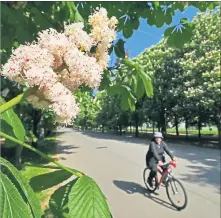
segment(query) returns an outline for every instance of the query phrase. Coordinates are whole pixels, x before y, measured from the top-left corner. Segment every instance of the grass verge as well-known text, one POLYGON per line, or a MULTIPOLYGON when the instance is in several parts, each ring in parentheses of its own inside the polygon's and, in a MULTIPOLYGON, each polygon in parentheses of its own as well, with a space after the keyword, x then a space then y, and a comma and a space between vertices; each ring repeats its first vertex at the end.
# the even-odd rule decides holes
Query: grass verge
MULTIPOLYGON (((50 198, 54 191, 54 187, 49 187, 51 186, 46 185, 49 179, 45 178, 49 175, 58 169, 55 165, 42 158, 37 154, 27 149, 24 149, 23 152, 22 156, 23 162, 21 173, 24 177, 29 183, 35 192, 41 204, 42 211, 46 210, 48 207, 48 202, 50 198), (41 178, 43 179, 38 179, 41 178)), ((51 138, 46 138, 40 141, 39 140, 38 146, 37 148, 49 156, 54 158, 57 159, 56 151, 57 147, 57 142, 56 137, 49 137, 51 138)), ((57 179, 53 177, 55 183, 57 183, 57 179)))

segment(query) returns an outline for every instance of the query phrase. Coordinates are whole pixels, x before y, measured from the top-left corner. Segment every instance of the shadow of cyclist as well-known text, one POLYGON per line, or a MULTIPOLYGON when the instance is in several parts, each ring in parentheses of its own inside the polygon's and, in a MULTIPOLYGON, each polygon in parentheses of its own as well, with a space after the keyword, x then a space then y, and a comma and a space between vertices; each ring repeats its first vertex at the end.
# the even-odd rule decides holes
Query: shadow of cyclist
POLYGON ((171 204, 161 199, 154 196, 152 195, 158 195, 155 193, 149 193, 147 189, 143 187, 139 184, 132 182, 124 181, 114 180, 113 183, 119 188, 129 194, 139 193, 150 199, 159 204, 169 209, 177 211, 171 204))

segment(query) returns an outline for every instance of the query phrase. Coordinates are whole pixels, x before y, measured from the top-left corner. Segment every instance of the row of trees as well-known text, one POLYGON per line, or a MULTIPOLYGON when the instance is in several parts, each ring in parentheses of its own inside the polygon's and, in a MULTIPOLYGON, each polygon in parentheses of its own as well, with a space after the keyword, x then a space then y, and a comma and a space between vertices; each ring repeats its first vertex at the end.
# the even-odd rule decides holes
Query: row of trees
MULTIPOLYGON (((219 140, 221 137, 221 117, 220 108, 221 104, 220 79, 220 47, 221 43, 220 30, 220 15, 217 11, 216 13, 205 13, 197 15, 193 22, 196 27, 193 32, 193 36, 190 43, 185 45, 183 49, 179 49, 169 48, 163 39, 158 45, 149 48, 131 62, 142 66, 143 70, 152 78, 154 95, 150 98, 145 95, 143 91, 144 87, 137 84, 139 81, 131 73, 131 69, 125 64, 120 65, 113 72, 112 86, 108 89, 109 93, 103 92, 99 93, 99 104, 102 105, 100 112, 96 111, 91 118, 87 117, 87 126, 91 125, 93 126, 100 125, 110 128, 119 128, 121 132, 122 127, 136 126, 136 136, 138 136, 138 126, 146 123, 161 130, 166 134, 166 129, 169 122, 175 127, 177 135, 179 135, 179 131, 178 127, 181 122, 185 123, 186 129, 191 126, 198 126, 200 138, 201 134, 201 129, 203 124, 216 124, 219 134, 219 140), (138 91, 132 93, 136 98, 134 111, 124 110, 121 99, 122 95, 119 95, 116 84, 120 84, 131 90, 136 90, 137 85, 138 91), (111 90, 113 86, 115 91, 111 90)), ((82 117, 78 117, 77 124, 82 126, 82 117)))

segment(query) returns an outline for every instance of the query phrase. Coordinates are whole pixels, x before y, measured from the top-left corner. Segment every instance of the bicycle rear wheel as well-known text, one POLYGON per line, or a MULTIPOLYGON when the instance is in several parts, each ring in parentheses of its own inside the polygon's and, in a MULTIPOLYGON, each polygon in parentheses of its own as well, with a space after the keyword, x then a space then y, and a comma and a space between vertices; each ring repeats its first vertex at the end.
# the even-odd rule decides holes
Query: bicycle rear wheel
POLYGON ((172 205, 178 210, 183 210, 187 205, 188 200, 186 191, 184 187, 181 182, 177 179, 173 177, 170 178, 169 177, 166 183, 166 189, 167 195, 172 205), (183 195, 183 203, 181 203, 182 198, 179 196, 183 195))
POLYGON ((153 180, 153 187, 150 187, 149 183, 148 185, 148 179, 150 171, 151 170, 147 167, 146 167, 143 172, 143 177, 145 185, 148 190, 148 191, 152 193, 156 191, 157 187, 157 180, 155 177, 153 180))

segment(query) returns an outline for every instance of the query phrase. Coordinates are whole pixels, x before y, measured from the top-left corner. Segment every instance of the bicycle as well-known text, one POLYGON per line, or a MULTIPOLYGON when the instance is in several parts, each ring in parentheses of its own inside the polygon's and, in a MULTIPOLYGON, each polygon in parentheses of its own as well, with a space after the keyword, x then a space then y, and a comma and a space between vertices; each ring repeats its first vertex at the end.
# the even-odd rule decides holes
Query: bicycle
POLYGON ((144 170, 143 175, 144 182, 149 192, 153 193, 158 189, 163 182, 165 184, 166 190, 167 195, 172 205, 173 206, 178 210, 183 210, 187 205, 188 200, 186 191, 184 187, 181 182, 172 175, 172 167, 170 166, 176 167, 176 163, 175 161, 171 161, 171 162, 163 164, 162 166, 158 166, 158 173, 162 174, 161 175, 160 181, 158 178, 158 174, 153 180, 153 187, 149 187, 151 186, 148 183, 148 179, 150 170, 147 166, 144 170), (175 202, 172 198, 173 196, 177 196, 180 192, 178 191, 178 187, 176 184, 176 183, 180 186, 184 196, 184 202, 182 205, 178 205, 180 202, 180 200, 175 200, 175 202), (171 187, 172 192, 171 194, 170 189, 171 187))

